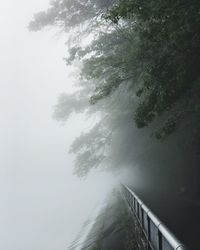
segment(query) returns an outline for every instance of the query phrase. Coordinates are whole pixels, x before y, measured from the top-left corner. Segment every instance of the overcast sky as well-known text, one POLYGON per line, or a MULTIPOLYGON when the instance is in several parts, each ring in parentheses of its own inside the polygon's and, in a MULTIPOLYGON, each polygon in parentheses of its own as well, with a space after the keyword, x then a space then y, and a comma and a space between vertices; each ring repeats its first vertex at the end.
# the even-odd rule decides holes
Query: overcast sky
POLYGON ((109 188, 112 178, 105 174, 95 173, 85 181, 81 181, 72 175, 73 167, 73 156, 67 154, 68 147, 75 137, 87 130, 89 124, 84 121, 83 117, 75 116, 64 126, 51 119, 53 110, 52 106, 56 104, 57 98, 60 93, 73 90, 73 80, 62 59, 65 55, 64 36, 58 38, 55 31, 31 33, 26 28, 34 12, 40 11, 48 6, 48 0, 0 0, 0 84, 1 88, 0 95, 0 212, 0 249, 5 250, 64 250, 77 234, 83 222, 91 212, 95 204, 103 199, 109 188))

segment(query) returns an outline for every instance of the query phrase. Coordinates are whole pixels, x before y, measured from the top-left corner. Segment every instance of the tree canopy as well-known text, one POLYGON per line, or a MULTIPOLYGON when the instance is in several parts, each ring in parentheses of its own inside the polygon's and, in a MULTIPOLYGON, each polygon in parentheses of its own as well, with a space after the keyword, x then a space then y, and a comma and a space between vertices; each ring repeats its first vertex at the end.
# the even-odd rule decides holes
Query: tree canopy
MULTIPOLYGON (((195 138, 198 128, 200 113, 199 97, 200 93, 200 1, 173 0, 160 1, 154 0, 147 1, 139 0, 111 0, 107 1, 97 0, 55 0, 50 2, 50 6, 48 10, 36 14, 29 25, 30 29, 36 31, 48 26, 58 26, 71 34, 68 50, 69 53, 65 60, 67 65, 74 64, 78 61, 81 66, 79 77, 80 90, 73 95, 63 94, 56 105, 54 115, 57 119, 66 121, 72 112, 82 112, 86 111, 90 113, 97 112, 101 113, 100 122, 90 131, 82 134, 73 144, 70 151, 77 154, 76 175, 86 175, 92 167, 101 166, 105 160, 107 165, 113 165, 117 161, 113 161, 117 154, 116 144, 128 137, 136 140, 140 149, 149 139, 144 140, 145 134, 153 135, 158 139, 163 140, 168 137, 186 121, 188 116, 194 116, 188 126, 195 138), (130 128, 124 131, 127 124, 131 124, 132 132, 130 128), (137 128, 143 128, 143 133, 137 132, 137 128), (86 39, 89 34, 91 39, 86 39), (139 135, 140 140, 135 138, 139 135)), ((124 152, 123 147, 119 147, 128 158, 127 153, 135 156, 140 152, 124 152)))

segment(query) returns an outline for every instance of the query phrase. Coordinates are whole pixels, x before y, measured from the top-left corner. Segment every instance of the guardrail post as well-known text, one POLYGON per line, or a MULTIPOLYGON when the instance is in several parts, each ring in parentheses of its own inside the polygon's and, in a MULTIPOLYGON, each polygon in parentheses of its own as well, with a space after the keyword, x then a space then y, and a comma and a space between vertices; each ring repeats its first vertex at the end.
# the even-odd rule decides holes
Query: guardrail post
POLYGON ((151 250, 150 243, 151 232, 150 229, 150 219, 148 215, 147 216, 147 229, 148 227, 147 232, 147 236, 148 246, 148 250, 151 250))
POLYGON ((162 250, 163 249, 162 244, 162 235, 160 231, 159 230, 158 228, 158 244, 159 250, 162 250))
POLYGON ((143 229, 144 227, 144 212, 142 208, 142 205, 141 207, 141 216, 142 222, 141 220, 142 224, 143 229))

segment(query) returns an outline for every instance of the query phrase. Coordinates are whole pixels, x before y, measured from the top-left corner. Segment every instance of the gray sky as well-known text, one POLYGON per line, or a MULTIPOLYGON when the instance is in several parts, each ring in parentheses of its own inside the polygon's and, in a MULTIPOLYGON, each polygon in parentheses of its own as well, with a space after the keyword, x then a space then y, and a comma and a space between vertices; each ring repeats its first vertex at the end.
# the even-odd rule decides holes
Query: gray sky
POLYGON ((56 104, 57 98, 60 93, 72 90, 73 79, 69 75, 69 71, 62 60, 65 55, 64 37, 56 38, 55 31, 48 32, 30 33, 26 28, 34 12, 39 11, 48 6, 48 0, 7 0, 0 2, 0 30, 1 34, 0 45, 0 83, 1 87, 0 96, 0 206, 0 249, 5 250, 64 250, 79 231, 81 224, 91 212, 94 205, 103 199, 112 181, 110 176, 98 173, 91 176, 85 181, 81 181, 72 175, 73 167, 73 156, 67 154, 68 147, 75 137, 88 128, 88 123, 80 116, 75 116, 64 126, 51 119, 52 113, 52 106, 56 104))

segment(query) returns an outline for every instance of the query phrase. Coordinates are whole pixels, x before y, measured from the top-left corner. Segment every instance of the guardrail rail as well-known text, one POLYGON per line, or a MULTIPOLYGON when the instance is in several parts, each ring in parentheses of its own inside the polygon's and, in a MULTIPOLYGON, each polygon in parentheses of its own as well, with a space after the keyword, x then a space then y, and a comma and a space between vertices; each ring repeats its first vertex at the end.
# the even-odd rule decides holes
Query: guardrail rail
POLYGON ((122 185, 122 193, 131 211, 137 220, 146 239, 147 243, 147 249, 152 250, 185 250, 187 249, 185 245, 180 242, 170 231, 151 211, 140 199, 129 187, 123 184, 122 185))

